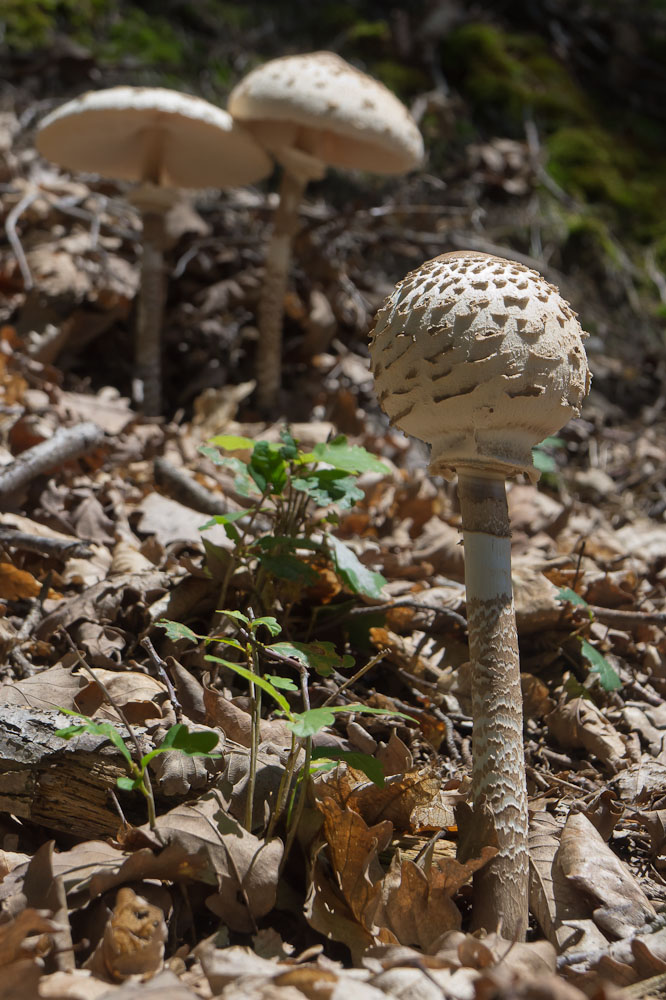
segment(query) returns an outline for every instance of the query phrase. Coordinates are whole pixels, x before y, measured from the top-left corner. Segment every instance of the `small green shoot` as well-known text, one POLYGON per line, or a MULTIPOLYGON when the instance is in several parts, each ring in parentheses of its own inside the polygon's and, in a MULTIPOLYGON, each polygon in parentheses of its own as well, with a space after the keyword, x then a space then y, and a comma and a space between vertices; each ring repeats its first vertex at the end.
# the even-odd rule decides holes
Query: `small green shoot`
MULTIPOLYGON (((580 634, 576 636, 581 645, 581 654, 583 658, 589 665, 590 672, 598 675, 600 684, 606 692, 618 690, 622 687, 622 682, 618 674, 601 652, 580 634)), ((558 590, 558 600, 584 609, 590 621, 594 621, 594 612, 585 599, 570 588, 565 587, 558 590)))
POLYGON ((212 752, 218 741, 218 735, 211 731, 192 732, 185 724, 180 723, 173 725, 167 732, 161 744, 141 757, 139 763, 135 762, 129 748, 115 727, 109 722, 96 722, 89 717, 60 707, 59 712, 69 715, 84 721, 57 730, 55 735, 65 740, 87 733, 106 737, 122 753, 128 774, 117 778, 117 786, 126 791, 139 791, 146 799, 151 830, 155 828, 156 820, 154 802, 146 771, 150 761, 160 754, 173 751, 189 756, 202 756, 219 758, 222 754, 212 752))
POLYGON ((560 484, 559 479, 560 470, 554 454, 558 450, 564 448, 565 442, 562 438, 551 436, 542 441, 532 449, 533 464, 541 474, 541 480, 544 484, 553 489, 558 489, 560 484))
MULTIPOLYGON (((213 517, 201 526, 202 532, 220 524, 234 545, 232 552, 215 550, 215 559, 224 566, 219 606, 226 606, 229 583, 237 569, 244 567, 252 573, 255 580, 253 603, 262 610, 281 595, 287 595, 282 603, 291 606, 301 591, 318 583, 322 564, 331 566, 346 588, 354 594, 380 597, 385 581, 382 575, 365 567, 350 548, 327 529, 326 525, 337 521, 337 511, 348 510, 364 496, 355 479, 362 473, 388 474, 388 468, 362 447, 349 444, 344 436, 316 446, 310 451, 302 451, 288 430, 283 430, 279 442, 257 441, 233 435, 216 436, 199 450, 217 464, 233 472, 235 488, 239 494, 255 501, 247 509, 213 517), (270 530, 257 533, 256 527, 260 514, 270 522, 270 530), (316 512, 323 508, 331 508, 324 518, 316 512), (237 454, 222 455, 220 450, 237 454)), ((214 552, 210 549, 211 566, 214 552)))

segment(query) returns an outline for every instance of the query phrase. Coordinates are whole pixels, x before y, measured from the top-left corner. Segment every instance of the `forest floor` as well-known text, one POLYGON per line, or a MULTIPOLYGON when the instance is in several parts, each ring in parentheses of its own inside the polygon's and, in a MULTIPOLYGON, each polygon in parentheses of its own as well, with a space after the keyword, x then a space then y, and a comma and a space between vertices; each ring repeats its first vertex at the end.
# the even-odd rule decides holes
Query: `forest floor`
POLYGON ((272 1000, 341 997, 553 998, 657 996, 666 989, 666 596, 666 401, 657 339, 620 336, 637 309, 630 269, 614 316, 599 281, 511 247, 510 224, 535 235, 543 207, 543 173, 534 143, 498 138, 468 148, 466 166, 444 181, 426 170, 396 183, 334 178, 313 188, 303 206, 286 313, 283 391, 271 420, 262 420, 252 404, 256 306, 275 195, 262 188, 207 193, 172 212, 164 344, 166 417, 146 420, 131 405, 133 311, 140 247, 139 221, 114 182, 71 176, 37 158, 30 133, 45 108, 18 91, 0 117, 0 167, 5 235, 0 241, 0 642, 4 664, 0 673, 0 998, 264 997, 272 1000), (464 834, 470 769, 471 715, 460 521, 454 484, 428 478, 426 449, 388 427, 375 399, 366 343, 374 312, 399 277, 433 255, 462 247, 493 252, 541 269, 595 328, 588 344, 594 383, 581 415, 537 451, 542 480, 509 484, 514 583, 522 669, 531 830, 531 925, 526 944, 469 933, 473 873, 494 851, 464 834), (331 467, 341 473, 336 492, 318 474, 331 467), (306 469, 317 487, 293 486, 306 469), (161 745, 144 772, 137 763, 161 745))

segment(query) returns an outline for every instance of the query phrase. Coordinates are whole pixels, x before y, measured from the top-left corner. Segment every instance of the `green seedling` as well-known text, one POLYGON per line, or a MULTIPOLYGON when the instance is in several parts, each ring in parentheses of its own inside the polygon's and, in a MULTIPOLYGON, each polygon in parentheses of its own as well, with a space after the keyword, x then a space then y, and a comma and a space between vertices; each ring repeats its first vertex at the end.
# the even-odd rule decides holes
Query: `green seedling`
POLYGON ((560 488, 560 468, 553 453, 564 448, 565 442, 562 438, 555 436, 549 436, 532 449, 533 464, 540 474, 540 481, 551 489, 556 490, 560 488))
POLYGON ((139 791, 146 799, 150 828, 155 829, 156 819, 154 798, 147 771, 150 761, 159 754, 174 751, 190 756, 203 756, 217 758, 222 754, 212 752, 218 742, 219 736, 211 731, 191 732, 186 725, 181 723, 173 725, 167 732, 161 744, 141 757, 138 763, 133 759, 131 751, 114 726, 107 722, 99 723, 84 715, 60 708, 59 711, 83 720, 83 722, 59 729, 55 735, 65 740, 87 733, 106 737, 120 752, 124 759, 127 775, 118 777, 116 781, 119 788, 125 791, 139 791))
MULTIPOLYGON (((583 658, 589 666, 590 672, 598 675, 599 681, 604 690, 608 692, 619 690, 622 686, 621 679, 615 670, 599 650, 582 635, 575 636, 580 643, 580 650, 583 658)), ((585 610, 590 621, 594 621, 594 612, 585 599, 570 588, 559 589, 557 596, 559 600, 585 610)))
POLYGON ((326 727, 332 725, 338 713, 350 713, 398 716, 407 719, 411 717, 392 710, 369 707, 359 703, 310 707, 307 683, 308 670, 329 677, 334 671, 349 669, 355 664, 352 656, 338 654, 332 643, 319 641, 308 643, 282 641, 265 643, 256 635, 264 627, 274 639, 281 631, 281 626, 273 616, 251 618, 239 611, 225 610, 219 613, 237 623, 240 638, 224 635, 207 636, 198 634, 188 627, 175 622, 163 621, 158 623, 172 640, 186 639, 207 644, 220 644, 241 655, 244 663, 208 653, 206 660, 226 667, 248 682, 252 705, 252 733, 250 751, 250 774, 245 821, 246 828, 250 829, 253 811, 254 776, 256 772, 259 741, 262 693, 267 694, 275 704, 277 713, 283 716, 292 734, 292 745, 278 793, 271 823, 271 831, 285 810, 300 751, 305 750, 305 759, 299 770, 300 778, 310 775, 312 759, 318 759, 317 770, 330 769, 342 760, 365 773, 369 779, 382 786, 384 781, 383 768, 376 759, 366 754, 328 749, 323 753, 312 750, 312 737, 326 727), (293 710, 285 692, 294 693, 300 689, 291 678, 263 673, 260 664, 265 661, 282 663, 298 673, 305 710, 298 712, 293 710))
POLYGON ((209 557, 223 567, 219 606, 226 606, 229 585, 236 570, 243 567, 251 570, 255 581, 253 593, 248 603, 263 610, 271 603, 272 594, 278 589, 285 605, 293 604, 299 593, 320 580, 316 567, 323 563, 331 567, 345 587, 353 593, 379 598, 385 581, 381 574, 367 569, 348 546, 327 529, 338 521, 338 510, 348 510, 364 496, 356 481, 363 472, 388 473, 388 468, 363 448, 349 444, 343 435, 303 452, 288 430, 283 430, 280 442, 254 441, 248 438, 230 435, 216 437, 199 449, 217 465, 227 468, 234 474, 234 486, 238 494, 254 501, 248 509, 215 516, 201 527, 204 532, 215 525, 221 525, 234 546, 232 554, 204 541, 209 557), (262 517, 268 520, 271 529, 257 533, 256 527, 262 517), (239 458, 238 453, 249 453, 249 458, 239 458), (330 508, 323 516, 322 508, 330 508))

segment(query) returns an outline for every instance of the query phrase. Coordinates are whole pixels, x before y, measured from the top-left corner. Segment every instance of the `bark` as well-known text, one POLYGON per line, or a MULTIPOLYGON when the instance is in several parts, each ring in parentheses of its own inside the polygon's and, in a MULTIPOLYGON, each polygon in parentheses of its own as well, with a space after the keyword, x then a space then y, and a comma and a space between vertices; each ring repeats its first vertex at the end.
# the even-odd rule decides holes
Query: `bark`
POLYGON ((528 918, 529 859, 527 842, 528 828, 519 655, 512 591, 509 516, 503 479, 463 470, 458 476, 463 528, 468 629, 472 675, 473 732, 473 806, 481 821, 481 810, 489 810, 496 833, 499 852, 495 859, 475 875, 473 924, 492 932, 500 926, 503 937, 524 941, 528 918))
POLYGON ((143 250, 141 272, 141 284, 137 312, 137 325, 135 347, 135 376, 140 384, 140 402, 143 412, 150 417, 161 413, 162 395, 162 333, 166 288, 164 265, 165 226, 163 213, 154 211, 142 212, 143 232, 143 250))
POLYGON ((295 176, 284 168, 280 189, 280 200, 267 253, 264 281, 258 308, 259 342, 257 346, 256 376, 257 380, 257 402, 262 411, 274 406, 281 383, 282 333, 285 291, 287 287, 293 237, 298 227, 298 210, 306 184, 305 178, 295 176))
MULTIPOLYGON (((110 792, 116 792, 116 778, 126 773, 119 751, 104 738, 87 734, 67 742, 56 736, 55 731, 80 721, 56 711, 35 709, 14 705, 0 706, 0 810, 51 830, 75 833, 82 838, 96 838, 116 835, 122 821, 114 805, 110 792)), ((123 795, 123 805, 130 813, 128 819, 140 823, 145 821, 145 808, 142 797, 123 795)))

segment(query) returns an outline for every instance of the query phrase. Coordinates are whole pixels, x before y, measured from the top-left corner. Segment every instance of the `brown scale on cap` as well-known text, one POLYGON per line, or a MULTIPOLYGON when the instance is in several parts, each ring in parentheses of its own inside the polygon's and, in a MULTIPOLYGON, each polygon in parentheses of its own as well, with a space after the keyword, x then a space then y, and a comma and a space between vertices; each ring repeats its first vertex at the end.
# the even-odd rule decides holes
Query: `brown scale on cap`
POLYGON ((428 261, 400 282, 378 313, 369 349, 379 398, 393 424, 432 445, 431 471, 448 476, 457 466, 490 467, 506 476, 522 471, 535 478, 531 448, 558 429, 577 413, 591 381, 582 344, 584 333, 572 309, 540 274, 521 264, 478 252, 456 251, 428 261))

